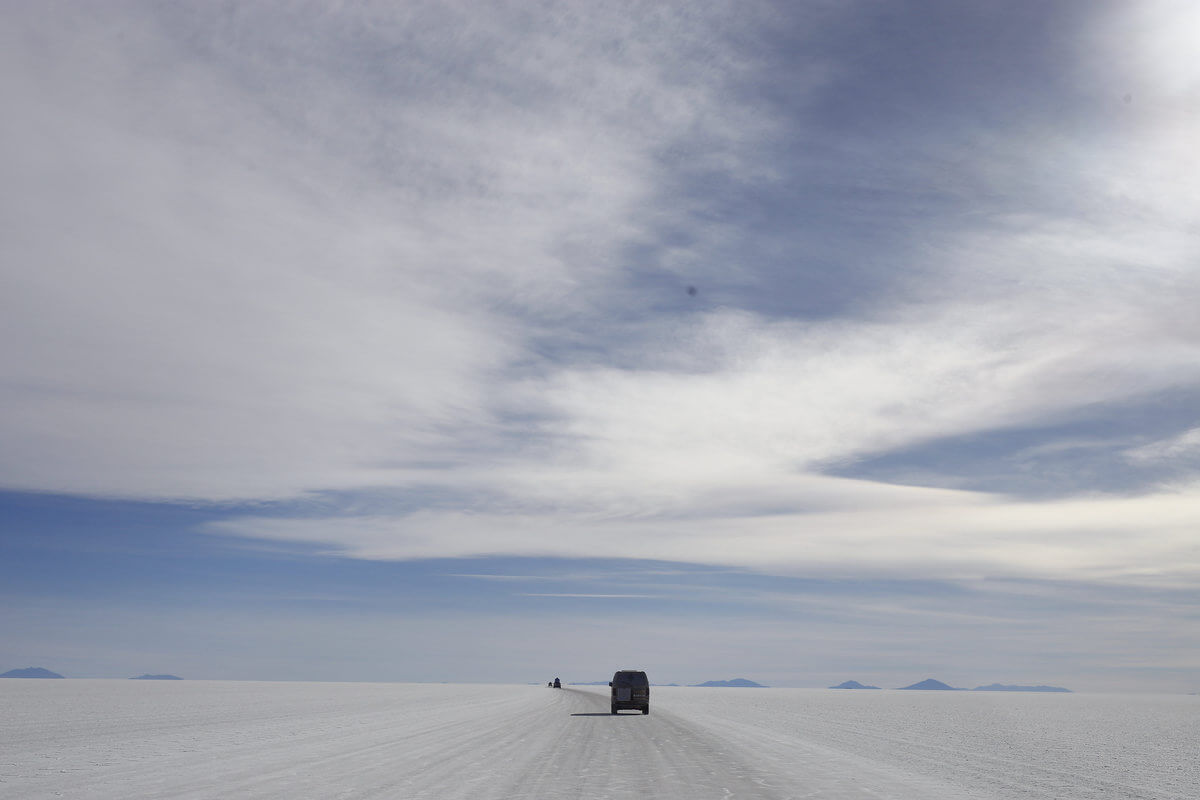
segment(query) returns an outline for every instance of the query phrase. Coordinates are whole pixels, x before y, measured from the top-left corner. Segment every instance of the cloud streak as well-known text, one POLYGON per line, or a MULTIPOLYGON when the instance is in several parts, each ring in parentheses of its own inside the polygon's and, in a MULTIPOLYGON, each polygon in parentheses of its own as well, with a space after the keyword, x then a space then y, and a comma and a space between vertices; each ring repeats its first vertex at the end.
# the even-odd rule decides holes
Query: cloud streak
POLYGON ((367 559, 406 559, 506 555, 569 558, 631 558, 735 566, 777 574, 837 577, 977 579, 988 578, 1029 578, 1172 586, 1192 585, 1200 574, 1200 558, 1193 527, 1200 506, 1200 493, 1193 487, 1183 491, 1126 498, 1093 498, 1027 503, 1000 500, 980 494, 923 491, 925 504, 870 503, 870 490, 863 490, 863 503, 801 513, 795 511, 753 516, 721 514, 710 508, 690 516, 559 513, 522 514, 418 512, 405 516, 347 517, 293 520, 246 518, 213 523, 212 531, 267 540, 305 542, 328 546, 332 552, 367 559))

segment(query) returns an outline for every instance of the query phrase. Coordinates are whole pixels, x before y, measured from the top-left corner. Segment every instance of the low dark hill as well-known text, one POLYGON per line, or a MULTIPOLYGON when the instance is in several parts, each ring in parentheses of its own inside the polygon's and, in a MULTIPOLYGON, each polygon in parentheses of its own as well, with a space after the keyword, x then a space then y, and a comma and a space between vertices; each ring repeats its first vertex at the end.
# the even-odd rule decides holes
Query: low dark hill
POLYGON ((836 686, 828 687, 832 689, 845 689, 850 690, 861 689, 876 690, 881 688, 876 686, 865 685, 853 680, 849 680, 836 686))
POLYGON ((63 679, 64 676, 41 667, 29 667, 22 669, 14 669, 0 675, 0 678, 32 678, 55 679, 63 679))
POLYGON ((130 679, 132 680, 182 680, 180 677, 168 674, 144 674, 130 679))
POLYGON ((974 691, 998 691, 1021 692, 1050 692, 1071 693, 1071 690, 1066 688, 1042 685, 1033 686, 1011 685, 997 684, 975 687, 974 691))
POLYGON ((763 685, 747 679, 738 678, 736 679, 721 681, 708 681, 703 683, 691 685, 694 687, 723 687, 746 688, 768 688, 763 685))
POLYGON ((958 691, 958 689, 931 678, 909 686, 899 688, 903 690, 925 690, 948 691, 958 691))

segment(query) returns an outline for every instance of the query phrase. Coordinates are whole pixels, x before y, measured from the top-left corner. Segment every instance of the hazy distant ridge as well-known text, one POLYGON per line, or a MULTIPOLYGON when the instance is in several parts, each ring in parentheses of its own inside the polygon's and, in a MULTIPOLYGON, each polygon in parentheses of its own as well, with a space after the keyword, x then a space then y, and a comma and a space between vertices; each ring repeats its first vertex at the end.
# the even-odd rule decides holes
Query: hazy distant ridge
POLYGON ((985 686, 974 687, 973 691, 999 691, 1022 692, 1058 692, 1071 693, 1070 689, 1061 687, 1041 685, 1034 686, 1012 685, 1007 685, 995 683, 985 686))
MULTIPOLYGON (((989 685, 975 687, 972 691, 998 691, 1021 692, 1056 692, 1071 693, 1070 689, 1060 687, 1041 685, 1034 686, 1018 685, 1010 685, 994 683, 989 685)), ((917 683, 899 689, 904 690, 964 691, 968 690, 954 687, 937 680, 930 678, 917 683)), ((833 688, 855 688, 844 685, 833 688)))
POLYGON ((854 680, 848 680, 836 686, 827 687, 833 689, 843 689, 850 690, 859 689, 878 690, 880 687, 862 684, 854 680))

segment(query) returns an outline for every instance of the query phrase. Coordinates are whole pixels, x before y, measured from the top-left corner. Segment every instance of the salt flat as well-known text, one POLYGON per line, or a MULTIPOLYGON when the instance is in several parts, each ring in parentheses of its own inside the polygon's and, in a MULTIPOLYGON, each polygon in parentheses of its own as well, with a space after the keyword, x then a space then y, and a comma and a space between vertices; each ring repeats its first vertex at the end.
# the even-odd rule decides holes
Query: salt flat
POLYGON ((954 798, 1136 798, 1192 800, 1200 795, 1200 777, 1193 756, 1200 744, 1200 697, 980 694, 654 688, 651 714, 609 715, 605 691, 593 687, 553 690, 540 686, 214 682, 16 681, 0 682, 0 796, 8 798, 631 798, 881 798, 939 800, 954 798))

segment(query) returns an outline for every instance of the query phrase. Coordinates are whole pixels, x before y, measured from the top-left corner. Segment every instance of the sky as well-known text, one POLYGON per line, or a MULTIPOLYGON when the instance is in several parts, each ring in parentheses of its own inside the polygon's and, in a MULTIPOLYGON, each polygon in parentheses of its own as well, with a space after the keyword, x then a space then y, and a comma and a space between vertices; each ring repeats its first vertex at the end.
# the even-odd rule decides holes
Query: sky
POLYGON ((1043 682, 1085 691, 1200 691, 1200 148, 1200 8, 1183 0, 1120 2, 607 2, 49 3, 0 5, 0 535, 0 670, 40 665, 72 677, 127 677, 148 672, 209 679, 522 682, 606 680, 615 668, 643 668, 659 683, 747 677, 772 686, 820 687, 851 679, 893 688, 932 676, 956 686, 1043 682))

